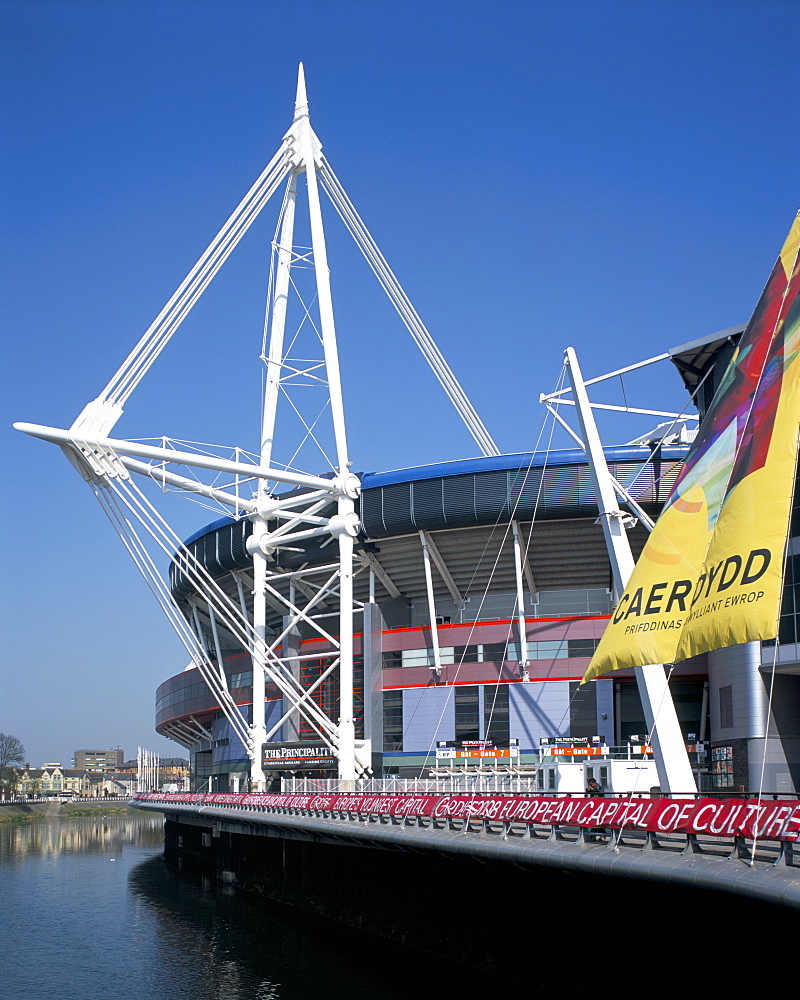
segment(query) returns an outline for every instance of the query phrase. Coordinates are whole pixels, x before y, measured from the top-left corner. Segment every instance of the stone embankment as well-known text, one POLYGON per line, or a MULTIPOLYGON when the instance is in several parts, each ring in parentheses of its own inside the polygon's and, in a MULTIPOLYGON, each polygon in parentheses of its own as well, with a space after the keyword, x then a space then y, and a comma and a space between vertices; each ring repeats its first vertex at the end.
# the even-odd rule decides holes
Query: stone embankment
POLYGON ((4 802, 0 803, 0 823, 16 823, 52 819, 68 818, 72 816, 120 814, 129 810, 128 799, 115 799, 81 799, 64 801, 56 800, 22 801, 4 802))

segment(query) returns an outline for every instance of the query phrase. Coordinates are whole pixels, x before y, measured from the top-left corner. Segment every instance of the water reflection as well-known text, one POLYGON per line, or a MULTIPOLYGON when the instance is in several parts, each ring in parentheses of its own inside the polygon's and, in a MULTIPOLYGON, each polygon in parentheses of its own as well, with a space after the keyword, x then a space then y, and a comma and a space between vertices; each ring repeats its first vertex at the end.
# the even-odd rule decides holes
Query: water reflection
POLYGON ((427 959, 360 934, 216 886, 211 880, 181 872, 163 860, 163 821, 159 815, 131 814, 49 820, 0 827, 0 898, 5 915, 0 962, 0 999, 64 1000, 64 995, 93 1000, 122 996, 127 1000, 315 1000, 403 1000, 423 994, 452 993, 471 996, 490 988, 472 974, 465 982, 453 965, 427 959))
POLYGON ((482 976, 470 975, 468 979, 456 969, 443 967, 444 963, 344 929, 337 925, 216 886, 210 879, 180 871, 157 857, 136 866, 129 877, 131 888, 151 912, 159 928, 158 943, 163 952, 159 964, 180 987, 177 995, 206 1000, 274 1000, 307 1000, 322 995, 328 1000, 406 1000, 426 992, 437 993, 444 988, 468 996, 489 986, 482 976))
POLYGON ((137 921, 153 923, 156 931, 154 939, 160 954, 151 967, 157 974, 159 996, 169 986, 174 995, 205 999, 236 1000, 253 997, 262 1000, 304 995, 280 991, 280 981, 284 979, 275 955, 275 943, 281 941, 283 928, 265 915, 251 908, 246 900, 217 892, 209 879, 185 874, 156 857, 139 865, 130 873, 129 884, 140 905, 137 909, 137 921))
POLYGON ((125 846, 160 848, 163 844, 163 819, 159 815, 130 813, 119 815, 45 819, 16 824, 0 824, 0 857, 5 862, 21 862, 29 855, 41 854, 55 856, 65 853, 101 853, 122 854, 125 846))

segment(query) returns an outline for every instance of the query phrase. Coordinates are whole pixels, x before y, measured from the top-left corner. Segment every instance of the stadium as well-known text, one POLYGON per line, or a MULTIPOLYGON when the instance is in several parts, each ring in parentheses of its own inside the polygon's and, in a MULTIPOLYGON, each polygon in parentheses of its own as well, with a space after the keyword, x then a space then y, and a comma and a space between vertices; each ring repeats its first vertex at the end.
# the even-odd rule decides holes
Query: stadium
MULTIPOLYGON (((311 126, 301 66, 292 125, 262 173, 104 389, 67 429, 15 424, 26 433, 59 444, 97 498, 188 651, 191 665, 161 682, 156 695, 156 730, 190 751, 195 791, 261 791, 293 775, 338 779, 349 789, 357 777, 525 777, 536 788, 561 791, 559 770, 542 764, 647 759, 654 744, 659 780, 667 793, 702 791, 791 793, 800 789, 800 674, 795 585, 800 569, 800 523, 795 502, 786 562, 779 642, 749 641, 665 665, 675 713, 659 665, 632 658, 589 685, 581 681, 646 539, 683 465, 694 433, 678 418, 620 447, 601 447, 585 387, 574 351, 564 363, 572 386, 542 399, 581 448, 502 455, 334 173, 311 126), (262 408, 259 453, 171 438, 119 440, 110 435, 129 398, 265 205, 282 186, 284 193, 273 240, 262 342, 262 408), (474 441, 480 457, 355 475, 350 461, 320 191, 328 198, 474 441), (138 486, 136 480, 188 495, 225 515, 182 539, 138 486), (583 430, 579 437, 557 413, 560 394, 571 391, 583 430), (309 220, 295 222, 300 178, 304 180, 309 220), (625 574, 611 534, 624 544, 625 574), (297 423, 284 434, 286 413, 297 423)), ((736 326, 590 381, 597 382, 663 359, 672 361, 702 422, 745 328, 736 326)), ((751 635, 772 635, 779 579, 775 573, 769 623, 751 635)), ((611 765, 598 763, 597 777, 607 785, 611 765)), ((708 481, 719 485, 712 454, 708 481)))
MULTIPOLYGON (((356 737, 371 741, 373 774, 418 778, 445 766, 459 773, 522 773, 540 763, 542 746, 572 744, 569 760, 580 760, 580 746, 598 744, 635 754, 646 740, 644 716, 632 671, 621 671, 582 688, 578 685, 613 608, 611 573, 585 454, 578 449, 490 457, 363 475, 356 549, 354 641, 356 737)), ((700 789, 749 790, 758 779, 766 739, 765 788, 786 793, 800 787, 800 688, 792 557, 787 575, 769 733, 763 727, 774 648, 756 643, 715 651, 675 665, 669 685, 700 789)), ((247 752, 195 668, 165 680, 157 690, 156 729, 192 752, 194 788, 224 791, 247 787, 247 752)), ((656 516, 668 494, 687 446, 662 442, 604 449, 611 472, 645 511, 656 516)), ((251 590, 250 520, 221 519, 186 539, 186 546, 235 601, 251 590)), ((218 648, 230 691, 243 714, 251 711, 252 673, 249 655, 217 627, 216 647, 202 601, 175 561, 170 579, 173 598, 211 651, 218 648)), ((698 404, 703 415, 742 327, 669 351, 689 393, 702 386, 698 404)), ((336 673, 325 675, 334 649, 300 628, 283 638, 283 656, 294 656, 305 687, 332 718, 338 713, 336 673)), ((315 539, 279 557, 291 586, 308 591, 331 562, 324 543, 315 539)), ((273 684, 267 687, 267 726, 287 716, 270 740, 298 744, 313 742, 314 732, 290 710, 273 684)), ((279 759, 271 775, 334 774, 332 760, 315 768, 279 759)), ((285 620, 277 603, 267 624, 270 637, 280 636, 285 620)), ((647 531, 639 524, 628 532, 635 554, 642 548, 647 531)))

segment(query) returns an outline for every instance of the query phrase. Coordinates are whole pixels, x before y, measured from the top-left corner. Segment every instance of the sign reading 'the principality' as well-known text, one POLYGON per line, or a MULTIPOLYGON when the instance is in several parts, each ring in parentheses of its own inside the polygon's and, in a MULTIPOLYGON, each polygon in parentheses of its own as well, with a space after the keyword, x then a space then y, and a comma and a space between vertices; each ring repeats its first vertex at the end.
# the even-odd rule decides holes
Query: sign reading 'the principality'
POLYGON ((329 746, 321 742, 285 742, 281 743, 267 743, 263 745, 263 765, 265 769, 282 770, 291 770, 324 768, 336 766, 338 760, 329 746))

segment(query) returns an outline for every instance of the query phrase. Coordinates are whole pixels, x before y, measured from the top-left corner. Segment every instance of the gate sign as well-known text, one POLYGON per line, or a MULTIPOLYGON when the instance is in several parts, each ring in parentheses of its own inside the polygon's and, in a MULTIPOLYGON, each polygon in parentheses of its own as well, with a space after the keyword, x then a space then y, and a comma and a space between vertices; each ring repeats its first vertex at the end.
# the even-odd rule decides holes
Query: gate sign
POLYGON ((439 749, 435 750, 437 760, 446 759, 465 759, 492 760, 514 758, 519 758, 520 754, 519 747, 511 747, 507 749, 500 749, 488 746, 485 750, 477 747, 469 749, 439 749))
POLYGON ((328 745, 321 742, 315 743, 307 742, 298 742, 267 743, 263 745, 263 765, 264 769, 285 770, 315 769, 336 766, 338 760, 328 745))

